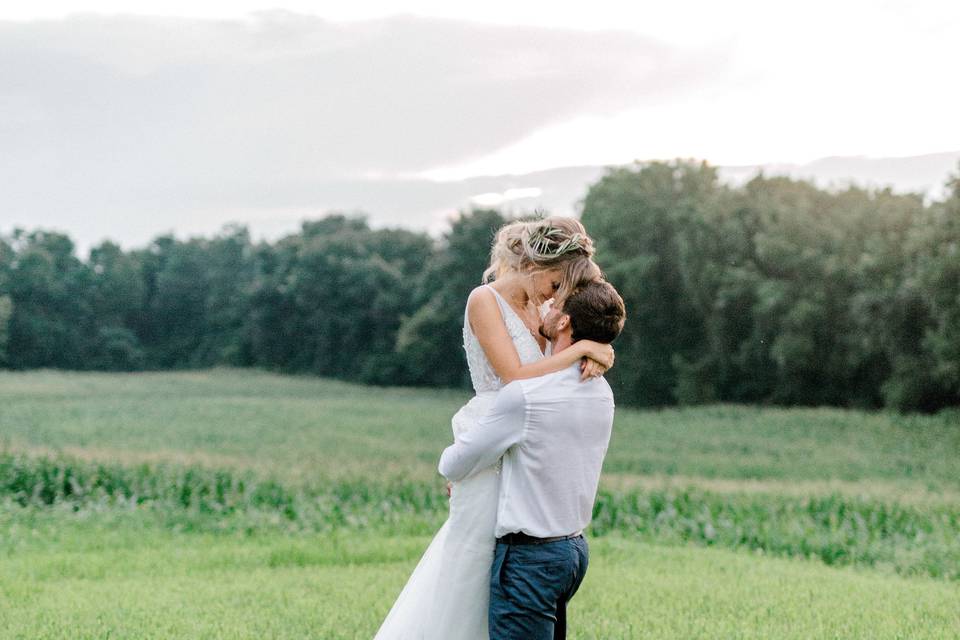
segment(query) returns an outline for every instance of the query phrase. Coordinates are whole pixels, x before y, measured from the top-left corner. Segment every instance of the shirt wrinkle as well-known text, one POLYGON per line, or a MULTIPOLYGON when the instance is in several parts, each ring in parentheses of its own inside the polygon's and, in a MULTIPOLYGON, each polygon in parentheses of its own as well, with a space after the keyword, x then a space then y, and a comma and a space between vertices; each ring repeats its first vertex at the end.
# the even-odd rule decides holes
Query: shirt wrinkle
POLYGON ((569 369, 539 378, 515 381, 504 387, 489 414, 481 419, 480 428, 467 433, 463 441, 448 447, 441 458, 440 471, 454 481, 493 463, 502 456, 499 502, 497 508, 497 536, 519 531, 538 537, 573 534, 586 528, 590 521, 604 455, 609 445, 613 415, 612 391, 603 378, 580 383, 579 367, 574 365, 569 369))

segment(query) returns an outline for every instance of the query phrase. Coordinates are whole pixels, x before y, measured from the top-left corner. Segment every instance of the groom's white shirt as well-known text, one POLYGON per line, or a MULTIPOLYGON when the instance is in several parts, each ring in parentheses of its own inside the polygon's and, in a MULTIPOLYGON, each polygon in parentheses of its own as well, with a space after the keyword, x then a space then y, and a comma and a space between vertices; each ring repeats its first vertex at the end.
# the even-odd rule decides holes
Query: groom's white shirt
POLYGON ((568 369, 536 378, 515 381, 501 388, 490 412, 442 453, 439 472, 451 481, 458 481, 474 472, 492 465, 503 455, 496 533, 497 538, 515 531, 536 537, 564 536, 581 532, 590 522, 603 460, 609 444, 614 412, 613 394, 603 377, 581 382, 578 363, 568 369))

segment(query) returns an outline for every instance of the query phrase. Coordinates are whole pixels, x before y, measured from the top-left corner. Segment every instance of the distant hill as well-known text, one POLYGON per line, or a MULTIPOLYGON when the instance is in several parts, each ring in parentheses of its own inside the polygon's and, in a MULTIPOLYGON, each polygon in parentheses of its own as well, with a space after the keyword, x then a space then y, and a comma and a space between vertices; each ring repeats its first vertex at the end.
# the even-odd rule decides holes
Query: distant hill
MULTIPOLYGON (((537 207, 563 216, 574 213, 590 185, 600 178, 607 168, 602 166, 576 166, 559 168, 518 175, 479 176, 457 181, 440 182, 423 179, 386 180, 381 179, 331 183, 322 187, 324 209, 357 210, 368 212, 375 225, 396 225, 440 231, 449 215, 472 206, 491 206, 507 211, 529 211, 537 207)), ((807 164, 768 164, 744 166, 722 166, 718 168, 721 178, 731 184, 742 184, 762 171, 766 176, 783 175, 812 181, 822 188, 845 188, 851 184, 876 188, 890 187, 897 192, 919 192, 932 199, 943 197, 946 179, 960 169, 960 151, 920 156, 892 158, 871 158, 860 156, 823 158, 807 164)))
POLYGON ((823 158, 804 165, 788 164, 779 164, 721 167, 720 172, 725 179, 737 183, 747 180, 762 170, 765 175, 787 175, 795 178, 808 179, 825 188, 843 188, 852 184, 865 187, 890 187, 897 192, 918 192, 935 199, 943 196, 945 183, 950 175, 956 173, 960 167, 960 151, 917 156, 889 158, 870 158, 862 156, 836 157, 823 158))

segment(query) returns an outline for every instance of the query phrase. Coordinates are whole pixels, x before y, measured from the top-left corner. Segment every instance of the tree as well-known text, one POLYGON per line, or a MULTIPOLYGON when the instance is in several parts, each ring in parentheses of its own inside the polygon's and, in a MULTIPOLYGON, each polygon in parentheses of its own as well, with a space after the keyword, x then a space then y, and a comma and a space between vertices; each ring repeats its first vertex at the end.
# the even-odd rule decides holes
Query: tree
POLYGON ((402 230, 371 230, 363 218, 334 215, 320 220, 304 223, 301 232, 284 238, 272 249, 262 246, 257 251, 257 271, 252 288, 251 307, 251 347, 254 360, 283 370, 302 371, 375 383, 395 383, 399 359, 393 350, 401 317, 414 311, 414 270, 429 256, 430 244, 425 236, 402 230))
POLYGON ((10 296, 3 294, 0 298, 0 366, 5 366, 7 363, 7 346, 9 339, 9 322, 13 312, 13 305, 10 296))
POLYGON ((106 241, 91 249, 88 264, 91 270, 90 307, 97 330, 95 343, 91 348, 90 360, 88 364, 91 368, 107 370, 137 370, 146 366, 145 354, 138 338, 132 329, 144 307, 146 289, 140 264, 133 253, 127 254, 115 243, 106 241))
POLYGON ((902 410, 931 411, 960 404, 960 175, 949 182, 950 194, 945 202, 936 204, 924 212, 911 237, 912 258, 906 270, 900 289, 907 313, 900 324, 901 336, 906 335, 910 339, 897 341, 893 372, 883 388, 888 403, 902 410))
POLYGON ((146 335, 143 342, 147 349, 149 360, 162 368, 191 366, 195 364, 195 355, 204 337, 209 286, 207 269, 208 258, 204 241, 197 238, 183 243, 170 237, 156 239, 148 250, 156 256, 156 270, 149 274, 148 295, 142 322, 146 329, 146 335))
POLYGON ((28 233, 17 228, 13 233, 12 243, 16 256, 9 270, 8 294, 12 301, 12 311, 9 321, 7 344, 7 360, 13 368, 62 367, 77 369, 86 369, 96 330, 89 304, 90 270, 73 255, 73 242, 63 234, 38 230, 28 233))
MULTIPOLYGON (((880 407, 927 411, 960 405, 960 177, 952 179, 946 200, 927 204, 921 195, 862 189, 823 190, 808 182, 760 175, 738 188, 719 184, 716 171, 704 163, 674 161, 611 170, 587 191, 581 218, 598 245, 597 259, 626 300, 628 320, 617 346, 618 363, 608 376, 622 404, 651 405, 709 402, 735 402, 880 407)), ((107 240, 92 249, 86 262, 76 258, 71 238, 56 232, 16 230, 0 240, 0 367, 128 370, 218 365, 259 366, 378 384, 469 385, 462 345, 465 301, 484 271, 495 231, 507 221, 497 210, 463 212, 440 241, 409 230, 371 229, 364 217, 335 214, 304 222, 300 230, 277 241, 253 243, 245 226, 228 225, 212 238, 157 237, 145 248, 127 251, 107 240)))
POLYGON ((9 339, 9 322, 13 312, 12 299, 8 294, 12 264, 15 258, 13 248, 4 237, 0 235, 0 366, 7 366, 7 346, 9 339))
POLYGON ((246 227, 237 225, 227 225, 216 237, 202 242, 202 252, 205 257, 204 272, 205 283, 202 316, 203 326, 198 344, 190 359, 191 366, 231 365, 236 366, 245 366, 253 363, 249 334, 250 295, 255 271, 254 252, 249 233, 246 227))
POLYGON ((684 255, 695 253, 694 243, 684 244, 680 239, 688 227, 699 224, 705 210, 712 207, 721 193, 717 183, 716 171, 705 164, 674 162, 613 169, 589 189, 583 204, 582 221, 597 243, 597 261, 624 299, 628 316, 625 328, 617 343, 618 364, 608 376, 619 398, 628 403, 648 406, 670 404, 675 401, 678 362, 695 362, 703 351, 705 336, 704 321, 685 287, 684 255))
POLYGON ((489 251, 496 232, 507 220, 498 212, 491 210, 474 210, 462 214, 453 223, 419 277, 414 295, 416 311, 403 319, 396 339, 396 350, 399 357, 403 381, 408 384, 422 384, 444 386, 469 386, 469 376, 463 349, 463 326, 466 301, 470 291, 481 283, 481 277, 489 262, 489 251))

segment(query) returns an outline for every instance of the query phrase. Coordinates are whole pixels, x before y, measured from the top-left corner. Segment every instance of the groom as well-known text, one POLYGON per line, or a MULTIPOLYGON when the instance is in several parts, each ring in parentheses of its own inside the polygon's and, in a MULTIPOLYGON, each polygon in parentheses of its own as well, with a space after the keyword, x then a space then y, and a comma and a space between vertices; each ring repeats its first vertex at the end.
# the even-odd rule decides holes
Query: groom
MULTIPOLYGON (((489 414, 441 454, 439 472, 453 482, 489 466, 503 456, 496 534, 497 540, 490 582, 489 633, 491 640, 549 640, 566 637, 566 605, 578 589, 588 566, 588 548, 582 532, 590 522, 601 469, 611 434, 614 406, 611 389, 603 377, 581 382, 579 365, 538 378, 514 381, 501 389, 489 414)), ((619 335, 626 317, 622 299, 609 283, 597 280, 579 288, 544 318, 540 332, 552 341, 554 354, 583 338, 608 343, 619 335)))

